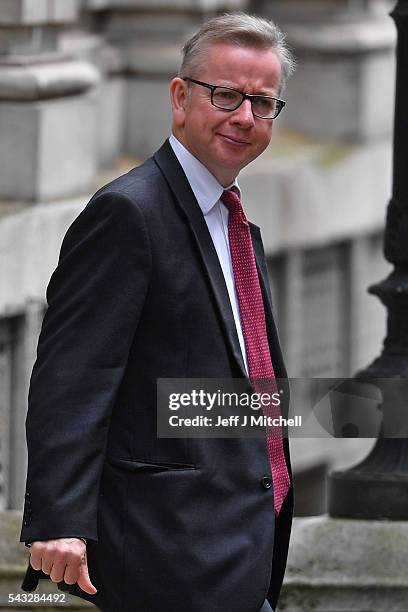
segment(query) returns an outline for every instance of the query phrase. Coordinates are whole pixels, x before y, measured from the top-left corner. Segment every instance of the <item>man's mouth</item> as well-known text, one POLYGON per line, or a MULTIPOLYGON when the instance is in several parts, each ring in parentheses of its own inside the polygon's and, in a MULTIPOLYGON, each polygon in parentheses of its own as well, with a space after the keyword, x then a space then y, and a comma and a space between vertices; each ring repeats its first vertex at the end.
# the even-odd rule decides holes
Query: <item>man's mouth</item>
POLYGON ((228 141, 235 144, 242 145, 249 145, 250 143, 250 142, 242 140, 238 138, 230 136, 223 134, 218 134, 227 140, 228 141))

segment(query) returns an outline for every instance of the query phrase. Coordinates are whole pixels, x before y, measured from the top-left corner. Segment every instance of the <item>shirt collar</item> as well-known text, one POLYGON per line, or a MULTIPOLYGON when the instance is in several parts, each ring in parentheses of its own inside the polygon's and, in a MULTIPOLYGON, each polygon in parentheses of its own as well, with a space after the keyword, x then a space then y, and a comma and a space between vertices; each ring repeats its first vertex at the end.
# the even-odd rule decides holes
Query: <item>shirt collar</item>
POLYGON ((240 189, 235 179, 231 185, 225 188, 218 182, 214 176, 196 157, 192 155, 180 141, 172 134, 169 138, 169 142, 185 174, 200 207, 204 215, 207 215, 213 208, 220 198, 225 189, 230 189, 233 185, 240 196, 240 189))

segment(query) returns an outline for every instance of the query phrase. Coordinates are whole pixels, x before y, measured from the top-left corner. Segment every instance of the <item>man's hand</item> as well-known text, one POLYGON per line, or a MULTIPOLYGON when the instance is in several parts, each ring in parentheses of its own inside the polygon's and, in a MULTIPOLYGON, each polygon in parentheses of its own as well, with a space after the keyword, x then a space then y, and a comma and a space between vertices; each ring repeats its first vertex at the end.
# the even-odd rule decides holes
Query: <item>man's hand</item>
POLYGON ((32 567, 36 570, 42 570, 45 574, 49 575, 52 581, 56 583, 62 581, 68 584, 77 584, 83 591, 92 595, 98 591, 91 582, 89 576, 86 555, 86 544, 80 538, 60 538, 46 541, 36 541, 31 544, 30 551, 30 562, 32 567))

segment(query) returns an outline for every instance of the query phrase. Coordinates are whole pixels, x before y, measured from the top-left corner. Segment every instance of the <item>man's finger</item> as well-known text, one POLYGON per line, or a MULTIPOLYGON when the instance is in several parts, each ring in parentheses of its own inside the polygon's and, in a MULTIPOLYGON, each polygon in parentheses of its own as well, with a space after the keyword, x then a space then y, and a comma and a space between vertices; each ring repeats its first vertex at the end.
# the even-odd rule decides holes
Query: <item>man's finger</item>
POLYGON ((36 555, 31 554, 29 560, 31 565, 33 569, 37 571, 41 570, 42 562, 41 563, 41 558, 38 554, 36 555))
POLYGON ((86 558, 86 554, 84 554, 83 562, 80 568, 80 574, 77 583, 80 588, 85 592, 89 594, 94 595, 97 591, 96 587, 92 583, 89 576, 88 568, 86 558))
POLYGON ((71 585, 77 583, 78 580, 80 575, 80 568, 81 566, 76 565, 68 564, 65 569, 65 573, 63 579, 66 584, 70 584, 71 585))
POLYGON ((42 569, 42 556, 44 548, 43 544, 38 542, 34 542, 29 550, 30 557, 29 561, 34 570, 38 571, 42 569))
POLYGON ((66 566, 66 562, 63 558, 59 560, 55 560, 52 566, 51 571, 49 574, 50 578, 53 582, 57 583, 62 581, 64 576, 66 566))
POLYGON ((52 570, 54 561, 55 561, 53 552, 45 552, 42 557, 41 562, 41 568, 44 573, 48 575, 50 575, 50 574, 52 570))

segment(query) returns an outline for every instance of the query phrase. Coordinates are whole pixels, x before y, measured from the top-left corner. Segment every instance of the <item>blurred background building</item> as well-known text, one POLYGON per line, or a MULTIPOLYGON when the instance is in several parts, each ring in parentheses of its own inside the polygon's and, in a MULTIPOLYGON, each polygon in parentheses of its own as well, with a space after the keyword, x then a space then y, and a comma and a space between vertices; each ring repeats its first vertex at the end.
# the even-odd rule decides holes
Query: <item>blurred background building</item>
MULTIPOLYGON (((0 511, 22 508, 26 471, 25 422, 28 384, 45 304, 45 288, 55 266, 63 234, 97 187, 141 162, 163 143, 170 130, 169 81, 177 73, 182 43, 205 20, 220 12, 242 10, 273 18, 283 28, 298 61, 298 69, 284 94, 288 104, 275 124, 271 148, 239 175, 249 219, 261 226, 268 261, 274 302, 288 371, 292 377, 347 377, 378 355, 385 332, 385 311, 377 299, 367 294, 367 286, 385 276, 388 268, 382 254, 382 235, 386 205, 391 191, 391 144, 394 103, 394 62, 395 28, 388 14, 394 2, 383 0, 0 0, 0 511)), ((325 474, 331 467, 345 467, 364 455, 372 440, 293 439, 292 450, 297 488, 296 513, 302 515, 325 513, 325 474)))

